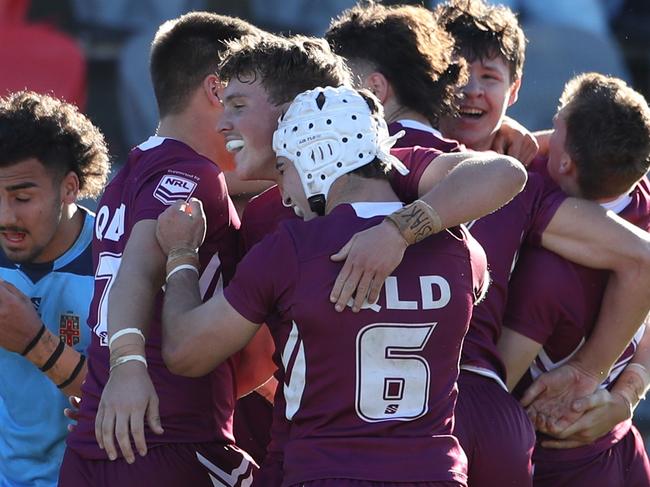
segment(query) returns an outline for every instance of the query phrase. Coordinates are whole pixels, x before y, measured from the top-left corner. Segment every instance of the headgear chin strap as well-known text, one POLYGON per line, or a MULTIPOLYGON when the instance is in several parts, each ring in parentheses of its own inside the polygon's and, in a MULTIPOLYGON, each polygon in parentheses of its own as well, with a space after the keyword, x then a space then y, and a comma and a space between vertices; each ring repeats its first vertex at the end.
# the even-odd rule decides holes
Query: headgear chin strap
POLYGON ((273 136, 273 147, 278 157, 285 157, 293 162, 298 172, 312 210, 320 215, 324 214, 326 199, 333 182, 341 176, 369 163, 377 158, 393 167, 403 175, 409 172, 400 160, 390 154, 390 149, 403 132, 390 136, 381 109, 373 115, 365 99, 354 89, 345 86, 318 88, 304 92, 296 97, 278 123, 278 127, 273 136))

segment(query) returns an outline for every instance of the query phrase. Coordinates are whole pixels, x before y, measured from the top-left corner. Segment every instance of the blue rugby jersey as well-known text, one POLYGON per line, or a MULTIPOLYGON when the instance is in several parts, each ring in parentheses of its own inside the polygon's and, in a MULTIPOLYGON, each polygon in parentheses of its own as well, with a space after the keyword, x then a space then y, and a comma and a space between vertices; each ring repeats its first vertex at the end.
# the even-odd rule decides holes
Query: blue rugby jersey
MULTIPOLYGON (((53 487, 57 485, 58 474, 64 451, 68 420, 63 414, 63 409, 68 406, 67 398, 46 375, 24 357, 0 348, 0 487, 12 486, 53 487)), ((91 247, 95 215, 82 208, 85 214, 85 221, 78 239, 71 248, 56 260, 49 263, 17 265, 8 260, 0 249, 0 278, 11 283, 30 298, 45 325, 55 336, 59 336, 78 351, 85 352, 91 332, 87 324, 88 309, 92 298, 93 288, 93 273, 91 247)))

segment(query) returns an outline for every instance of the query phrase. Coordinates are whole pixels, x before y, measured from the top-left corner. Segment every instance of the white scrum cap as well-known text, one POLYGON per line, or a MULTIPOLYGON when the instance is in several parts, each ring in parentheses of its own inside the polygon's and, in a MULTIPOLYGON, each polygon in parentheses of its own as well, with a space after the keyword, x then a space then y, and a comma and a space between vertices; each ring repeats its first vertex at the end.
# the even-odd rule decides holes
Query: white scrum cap
POLYGON ((403 132, 390 137, 381 110, 373 115, 365 99, 354 89, 347 87, 321 87, 301 93, 295 98, 284 115, 279 118, 278 127, 273 136, 273 148, 278 157, 285 157, 293 162, 300 176, 307 197, 311 203, 314 196, 324 202, 333 183, 339 177, 371 162, 376 157, 394 168, 402 174, 407 174, 408 170, 400 160, 390 154, 390 149, 403 132))

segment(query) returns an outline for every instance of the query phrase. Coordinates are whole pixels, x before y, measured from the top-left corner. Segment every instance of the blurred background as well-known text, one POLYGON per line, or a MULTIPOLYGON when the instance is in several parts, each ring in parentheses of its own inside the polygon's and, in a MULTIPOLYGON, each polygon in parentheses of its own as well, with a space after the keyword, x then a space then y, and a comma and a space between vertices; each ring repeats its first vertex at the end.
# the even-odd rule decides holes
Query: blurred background
MULTIPOLYGON (((115 168, 123 162, 129 149, 153 134, 158 117, 148 70, 149 45, 157 28, 163 21, 193 10, 205 10, 242 17, 265 29, 277 32, 322 35, 332 17, 357 2, 351 0, 0 0, 0 95, 23 88, 54 94, 78 105, 103 131, 107 138, 115 168)), ((507 112, 531 130, 549 128, 563 85, 572 76, 583 71, 596 71, 623 78, 648 99, 650 92, 650 0, 495 0, 491 2, 505 4, 518 13, 529 41, 519 101, 507 112)), ((650 446, 650 401, 641 403, 635 414, 635 420, 650 446)), ((409 3, 432 7, 437 1, 384 1, 378 3, 391 4, 409 3)))

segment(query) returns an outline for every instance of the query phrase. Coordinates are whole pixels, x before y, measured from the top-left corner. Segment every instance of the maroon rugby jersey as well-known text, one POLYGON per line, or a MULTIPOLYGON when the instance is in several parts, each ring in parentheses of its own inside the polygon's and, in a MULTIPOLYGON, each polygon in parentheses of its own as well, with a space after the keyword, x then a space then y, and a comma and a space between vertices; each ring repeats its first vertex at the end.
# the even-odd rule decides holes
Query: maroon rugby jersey
MULTIPOLYGON (((199 252, 201 267, 200 285, 204 296, 209 295, 232 275, 236 258, 238 218, 227 193, 224 178, 216 165, 180 141, 158 137, 153 137, 131 151, 127 162, 107 187, 98 205, 93 250, 95 272, 95 291, 89 314, 89 325, 94 331, 88 354, 88 376, 82 388, 83 395, 79 423, 68 439, 68 445, 86 459, 107 459, 105 452, 98 447, 94 433, 94 421, 103 388, 108 379, 109 352, 107 345, 106 315, 108 291, 118 270, 122 254, 132 229, 138 221, 155 219, 175 200, 196 197, 202 200, 207 219, 206 239, 199 252)), ((157 295, 146 344, 148 371, 160 400, 160 416, 165 432, 161 435, 151 434, 145 421, 146 440, 149 447, 164 443, 220 441, 232 444, 231 424, 236 392, 233 365, 228 360, 207 376, 199 378, 186 378, 171 374, 164 365, 161 355, 161 315, 163 296, 162 289, 157 295)))
POLYGON ((401 205, 396 203, 339 204, 329 215, 306 222, 288 221, 248 253, 224 294, 232 306, 250 321, 269 323, 286 377, 283 385, 285 417, 291 421, 284 453, 285 485, 321 478, 350 478, 383 481, 464 481, 465 458, 455 438, 451 435, 460 349, 475 297, 484 284, 485 257, 479 245, 463 230, 446 231, 409 248, 401 265, 387 281, 377 305, 353 314, 349 309, 337 314, 328 297, 341 265, 329 259, 354 234, 379 222, 401 205))
MULTIPOLYGON (((474 222, 471 231, 486 251, 492 284, 486 298, 475 310, 471 325, 465 340, 462 357, 463 368, 500 380, 505 379, 505 369, 496 348, 506 304, 509 277, 516 260, 519 248, 524 241, 539 243, 541 235, 557 209, 565 197, 557 188, 548 186, 543 178, 531 175, 524 190, 503 208, 474 222)), ((406 134, 395 143, 397 147, 419 146, 435 148, 443 152, 453 152, 467 150, 463 145, 450 139, 444 139, 438 131, 410 119, 389 124, 389 130, 392 135, 404 129, 406 134)), ((410 181, 402 181, 402 188, 396 188, 397 195, 408 193, 413 198, 403 201, 408 202, 416 198, 419 178, 428 165, 421 162, 416 165, 419 174, 411 177, 410 181)))
MULTIPOLYGON (((516 389, 521 392, 539 375, 564 363, 588 338, 596 321, 609 275, 606 271, 587 268, 565 260, 553 253, 540 248, 525 247, 511 282, 510 297, 505 318, 504 325, 543 345, 542 350, 516 389)), ((650 230, 650 185, 645 177, 631 192, 606 206, 623 218, 645 230, 650 230)), ((566 461, 603 451, 611 446, 630 430, 631 421, 626 421, 591 445, 568 451, 562 450, 545 449, 538 446, 535 451, 535 461, 559 459, 566 461)), ((610 374, 600 387, 609 387, 631 359, 643 334, 642 328, 614 365, 610 374)))
POLYGON ((462 368, 497 379, 505 380, 505 368, 500 358, 496 345, 501 332, 502 321, 508 298, 508 283, 512 271, 516 263, 520 246, 526 241, 539 246, 543 232, 566 196, 556 188, 550 190, 540 175, 531 173, 523 190, 512 201, 492 214, 482 217, 469 226, 471 233, 480 243, 486 252, 491 280, 490 288, 486 297, 474 310, 470 327, 464 344, 461 362, 462 368))
POLYGON ((466 150, 465 146, 454 140, 444 138, 440 132, 419 122, 411 120, 399 120, 388 125, 389 134, 393 135, 404 129, 405 134, 397 140, 394 146, 394 148, 419 146, 433 148, 445 153, 462 151, 466 150))

